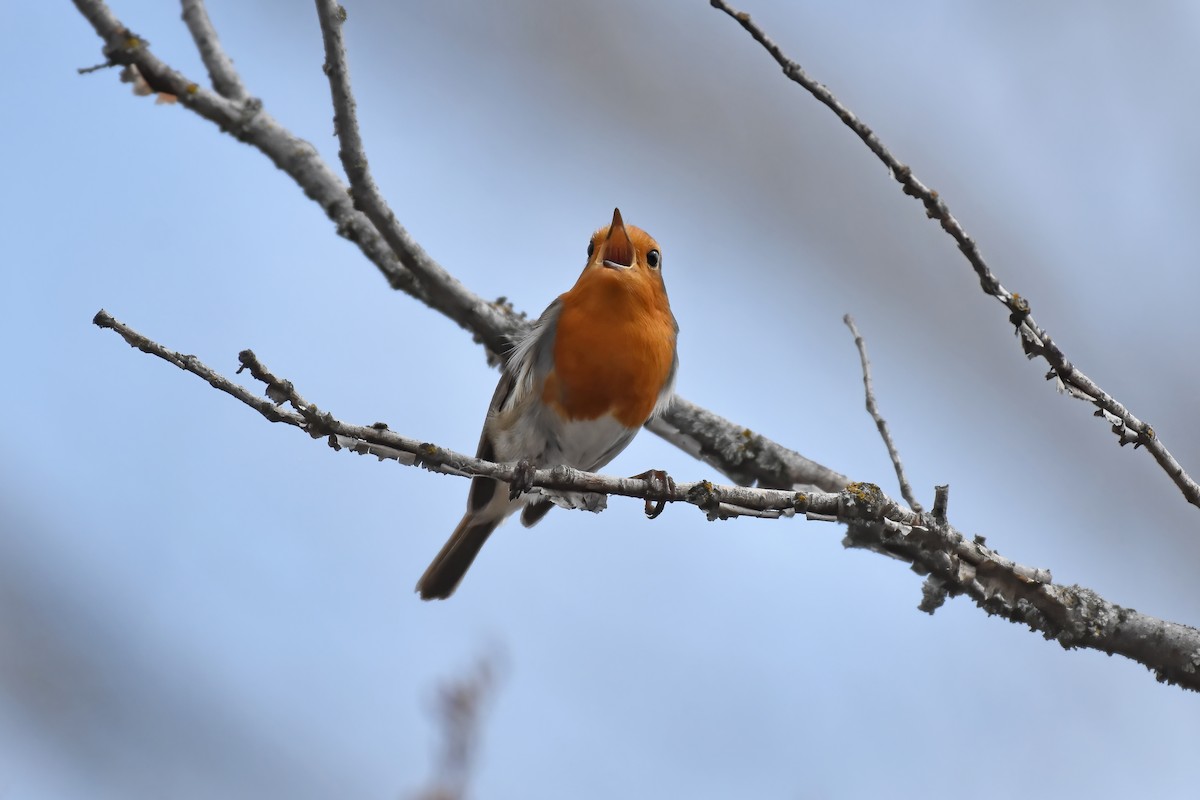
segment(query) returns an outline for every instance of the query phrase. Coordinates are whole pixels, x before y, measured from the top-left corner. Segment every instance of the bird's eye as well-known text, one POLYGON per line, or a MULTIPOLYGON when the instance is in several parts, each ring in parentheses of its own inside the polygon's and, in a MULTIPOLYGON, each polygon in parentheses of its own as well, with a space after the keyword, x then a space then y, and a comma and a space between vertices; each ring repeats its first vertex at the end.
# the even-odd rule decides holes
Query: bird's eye
POLYGON ((657 250, 650 250, 646 256, 646 262, 650 268, 655 269, 659 268, 661 261, 661 253, 657 250))

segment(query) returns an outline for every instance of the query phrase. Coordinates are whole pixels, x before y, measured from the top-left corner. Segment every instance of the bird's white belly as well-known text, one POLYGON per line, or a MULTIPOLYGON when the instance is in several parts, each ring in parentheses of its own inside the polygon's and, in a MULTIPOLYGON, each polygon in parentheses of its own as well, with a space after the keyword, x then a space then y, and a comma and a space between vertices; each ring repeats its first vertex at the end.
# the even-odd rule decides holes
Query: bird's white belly
POLYGON ((554 435, 548 437, 545 451, 539 461, 544 466, 562 464, 589 471, 595 471, 608 463, 628 445, 637 430, 628 428, 609 414, 593 420, 556 421, 554 435))

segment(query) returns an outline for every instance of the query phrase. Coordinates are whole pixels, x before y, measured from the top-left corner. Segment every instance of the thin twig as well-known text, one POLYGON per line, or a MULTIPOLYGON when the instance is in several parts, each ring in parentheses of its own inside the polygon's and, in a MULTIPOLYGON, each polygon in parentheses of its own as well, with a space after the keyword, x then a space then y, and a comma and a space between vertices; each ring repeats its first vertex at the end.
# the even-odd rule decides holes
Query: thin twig
POLYGON ((93 318, 93 323, 98 326, 116 331, 131 346, 167 361, 184 370, 198 376, 220 391, 224 392, 253 408, 270 421, 298 425, 304 422, 300 416, 281 408, 269 399, 261 398, 243 387, 225 378, 202 363, 194 356, 171 351, 141 335, 116 320, 102 308, 93 318))
MULTIPOLYGON (((348 178, 355 208, 364 213, 401 261, 417 278, 428 294, 429 304, 467 329, 472 329, 472 319, 462 313, 482 301, 429 256, 400 223, 379 190, 372 176, 358 126, 356 106, 351 87, 342 34, 342 26, 346 19, 346 11, 334 0, 315 0, 326 54, 324 68, 329 81, 334 111, 334 127, 340 143, 339 157, 348 178)), ((499 353, 506 355, 508 349, 501 349, 499 353)))
POLYGON ((247 92, 231 60, 221 45, 215 29, 210 20, 203 0, 182 0, 182 16, 191 34, 210 77, 213 87, 221 96, 234 101, 244 101, 247 97, 247 92))
POLYGON ((365 427, 345 423, 301 398, 292 384, 273 375, 248 349, 239 358, 251 374, 267 381, 267 396, 302 407, 299 413, 282 408, 274 400, 259 397, 190 356, 170 350, 121 323, 102 309, 93 319, 96 325, 113 330, 132 346, 178 366, 242 402, 272 421, 287 423, 315 438, 326 438, 331 447, 416 465, 444 474, 492 477, 509 483, 521 477, 532 486, 555 491, 575 491, 696 505, 712 520, 741 514, 776 518, 803 514, 807 520, 835 522, 849 526, 844 545, 879 552, 909 563, 915 571, 928 576, 920 608, 932 613, 948 596, 965 595, 990 614, 1025 624, 1069 648, 1089 648, 1123 655, 1146 665, 1161 680, 1200 691, 1200 629, 1154 618, 1108 602, 1089 589, 1052 583, 1050 571, 1017 564, 987 547, 981 537, 967 538, 942 519, 903 507, 870 483, 853 483, 838 493, 810 493, 720 485, 705 481, 672 485, 663 481, 597 475, 560 466, 528 472, 513 464, 489 462, 396 434, 381 423, 365 427))
POLYGON ((859 332, 851 315, 845 313, 843 320, 853 335, 860 357, 865 394, 866 409, 873 419, 884 442, 895 471, 900 487, 902 496, 913 510, 919 513, 924 509, 916 499, 915 495, 906 477, 902 463, 888 426, 878 410, 875 399, 869 360, 867 355, 865 341, 859 332))
POLYGON ((1024 352, 1030 358, 1042 357, 1052 367, 1046 379, 1054 379, 1063 392, 1097 407, 1096 415, 1106 417, 1121 446, 1131 443, 1136 447, 1145 447, 1190 503, 1200 508, 1200 485, 1189 476, 1148 424, 1139 419, 1072 364, 1065 354, 1033 319, 1027 299, 1006 289, 995 276, 983 258, 975 241, 969 236, 937 193, 916 178, 910 167, 897 159, 882 143, 872 130, 838 100, 829 89, 814 79, 796 62, 788 58, 777 44, 745 12, 737 10, 722 0, 710 0, 711 5, 735 19, 778 63, 787 77, 800 85, 837 115, 887 167, 891 175, 901 186, 904 193, 921 201, 928 217, 937 221, 954 240, 975 271, 984 292, 1000 301, 1010 312, 1009 320, 1015 326, 1024 352))

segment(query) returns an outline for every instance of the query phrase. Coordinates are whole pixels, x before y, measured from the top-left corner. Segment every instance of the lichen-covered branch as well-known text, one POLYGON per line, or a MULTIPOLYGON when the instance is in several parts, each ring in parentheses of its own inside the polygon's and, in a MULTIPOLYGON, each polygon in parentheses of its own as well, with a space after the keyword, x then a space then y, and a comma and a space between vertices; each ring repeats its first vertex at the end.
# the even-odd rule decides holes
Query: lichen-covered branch
POLYGON ((238 355, 244 369, 266 385, 263 398, 207 367, 194 356, 173 351, 135 331, 102 310, 93 319, 98 326, 115 331, 132 346, 174 364, 254 409, 270 421, 288 424, 334 447, 452 475, 490 477, 536 489, 582 492, 638 498, 651 502, 687 503, 701 509, 710 521, 742 515, 773 518, 802 515, 808 520, 847 524, 846 546, 871 550, 902 560, 926 577, 920 609, 932 612, 949 596, 966 595, 989 613, 1028 625, 1067 648, 1088 648, 1125 656, 1146 665, 1161 680, 1200 691, 1200 630, 1117 606, 1087 588, 1054 584, 1049 570, 1024 566, 999 555, 979 537, 968 539, 946 521, 947 493, 940 490, 933 513, 917 513, 891 499, 872 483, 852 483, 840 492, 803 492, 715 484, 708 481, 686 483, 606 476, 559 466, 548 469, 526 469, 519 464, 490 462, 398 434, 381 423, 364 426, 345 423, 302 398, 292 383, 274 376, 249 349, 238 355))
POLYGON ((863 142, 887 168, 906 194, 921 201, 929 218, 936 220, 953 239, 978 276, 983 291, 1003 304, 1009 310, 1009 320, 1015 327, 1027 358, 1042 358, 1051 366, 1046 378, 1054 380, 1061 391, 1096 407, 1095 413, 1109 421, 1121 447, 1131 443, 1148 451, 1191 504, 1200 507, 1200 485, 1189 476, 1149 425, 1138 418, 1076 367, 1032 316, 1028 299, 1004 288, 985 261, 974 239, 970 237, 937 192, 918 180, 910 167, 895 157, 868 126, 840 102, 828 88, 814 79, 796 62, 787 57, 780 47, 753 21, 748 13, 735 9, 723 0, 710 0, 711 5, 732 17, 773 57, 788 78, 800 85, 837 115, 863 142))

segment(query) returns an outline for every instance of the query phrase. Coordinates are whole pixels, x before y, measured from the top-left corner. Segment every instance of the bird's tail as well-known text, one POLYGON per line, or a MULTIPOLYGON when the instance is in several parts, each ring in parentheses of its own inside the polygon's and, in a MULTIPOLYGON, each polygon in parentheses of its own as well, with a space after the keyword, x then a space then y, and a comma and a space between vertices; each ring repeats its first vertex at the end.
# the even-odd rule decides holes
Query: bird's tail
POLYGON ((467 512, 448 540, 417 583, 416 589, 423 600, 446 599, 452 595, 490 535, 505 517, 483 516, 467 512))

